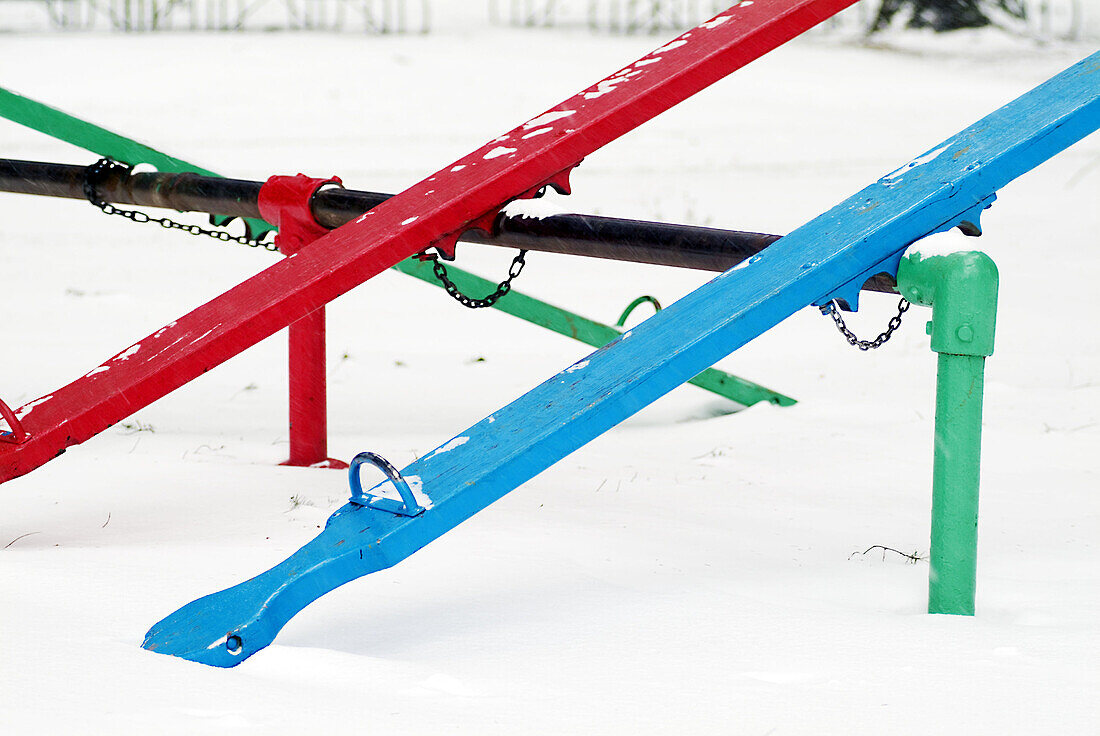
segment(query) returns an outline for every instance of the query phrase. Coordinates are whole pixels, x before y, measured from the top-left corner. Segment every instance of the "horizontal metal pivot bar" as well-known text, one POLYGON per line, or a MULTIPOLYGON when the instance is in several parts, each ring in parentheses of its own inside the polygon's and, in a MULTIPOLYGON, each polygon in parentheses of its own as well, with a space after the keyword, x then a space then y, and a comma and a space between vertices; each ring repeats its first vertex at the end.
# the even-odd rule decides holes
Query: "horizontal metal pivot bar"
MULTIPOLYGON (((491 233, 471 229, 461 236, 465 242, 717 272, 726 271, 779 239, 778 235, 577 214, 563 214, 546 217, 510 216, 502 212, 494 221, 491 233)), ((196 173, 128 173, 114 169, 97 186, 97 195, 106 202, 259 219, 258 198, 263 182, 204 176, 196 173)), ((0 159, 0 191, 63 198, 84 199, 84 166, 0 159)), ((394 195, 327 187, 314 194, 311 204, 315 220, 333 230, 357 218, 394 195)), ((894 277, 881 273, 868 280, 863 289, 882 292, 896 293, 894 277)))

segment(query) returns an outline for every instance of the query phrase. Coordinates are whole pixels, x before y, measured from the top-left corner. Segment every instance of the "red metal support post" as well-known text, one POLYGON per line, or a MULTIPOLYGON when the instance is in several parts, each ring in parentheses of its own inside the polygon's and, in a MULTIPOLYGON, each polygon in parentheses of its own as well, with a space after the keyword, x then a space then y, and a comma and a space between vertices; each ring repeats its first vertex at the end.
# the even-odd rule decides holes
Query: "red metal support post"
MULTIPOLYGON (((349 467, 345 462, 328 457, 327 438, 327 403, 325 309, 323 305, 288 326, 289 408, 290 457, 283 465, 334 468, 340 469, 349 467)), ((268 179, 259 194, 259 208, 265 220, 279 228, 275 241, 281 253, 289 257, 306 245, 328 233, 328 229, 318 224, 313 216, 310 205, 313 195, 327 184, 341 184, 340 178, 316 179, 299 174, 295 176, 274 176, 268 179)))

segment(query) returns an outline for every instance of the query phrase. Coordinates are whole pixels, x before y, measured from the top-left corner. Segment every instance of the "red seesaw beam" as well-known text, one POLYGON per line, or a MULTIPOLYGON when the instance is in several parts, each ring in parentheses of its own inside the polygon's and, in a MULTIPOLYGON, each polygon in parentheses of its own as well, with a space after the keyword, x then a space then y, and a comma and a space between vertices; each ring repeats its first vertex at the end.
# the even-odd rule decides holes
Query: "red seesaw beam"
POLYGON ((567 191, 567 174, 587 155, 852 4, 854 0, 744 0, 536 118, 491 141, 474 152, 124 350, 65 387, 21 407, 15 413, 27 436, 18 444, 0 443, 0 482, 23 475, 114 424, 397 263, 430 246, 448 252, 461 232, 491 220, 505 203, 552 185, 567 191))

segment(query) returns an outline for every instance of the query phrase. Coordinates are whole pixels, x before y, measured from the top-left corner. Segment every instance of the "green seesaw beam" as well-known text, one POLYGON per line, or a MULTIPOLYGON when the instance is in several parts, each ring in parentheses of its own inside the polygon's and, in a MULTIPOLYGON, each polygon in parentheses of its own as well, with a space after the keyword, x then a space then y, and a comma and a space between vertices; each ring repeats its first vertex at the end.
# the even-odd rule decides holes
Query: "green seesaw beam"
MULTIPOLYGON (((166 173, 192 172, 217 178, 221 175, 172 156, 37 101, 0 87, 0 116, 55 138, 92 152, 130 165, 149 164, 166 173)), ((493 308, 595 347, 602 347, 618 337, 620 332, 614 328, 588 319, 512 290, 495 304, 493 308)), ((708 368, 689 382, 746 407, 764 400, 781 407, 798 403, 792 398, 747 380, 714 368, 708 368)), ((465 293, 490 293, 497 285, 448 264, 449 277, 465 293)), ((439 287, 430 264, 412 260, 399 263, 394 269, 439 287)), ((276 228, 262 219, 244 218, 250 234, 257 238, 276 228)), ((221 225, 233 218, 217 217, 214 222, 221 225)))

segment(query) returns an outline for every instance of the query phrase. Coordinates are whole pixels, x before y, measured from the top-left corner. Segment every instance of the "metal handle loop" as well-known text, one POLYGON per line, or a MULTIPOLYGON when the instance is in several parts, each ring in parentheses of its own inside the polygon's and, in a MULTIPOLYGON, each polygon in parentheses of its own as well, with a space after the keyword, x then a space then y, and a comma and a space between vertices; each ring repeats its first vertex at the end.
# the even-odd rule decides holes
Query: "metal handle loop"
POLYGON ((349 482, 351 490, 350 502, 354 504, 387 511, 399 515, 413 517, 423 512, 424 508, 417 503, 410 487, 397 469, 382 456, 364 450, 355 456, 349 465, 349 482), (402 502, 393 499, 370 495, 363 491, 360 475, 360 469, 363 464, 371 464, 382 471, 399 492, 402 502))
POLYGON ((10 431, 6 432, 0 430, 0 442, 15 444, 20 444, 26 440, 29 435, 22 426, 14 412, 9 408, 7 404, 0 400, 0 415, 8 424, 10 431))

